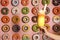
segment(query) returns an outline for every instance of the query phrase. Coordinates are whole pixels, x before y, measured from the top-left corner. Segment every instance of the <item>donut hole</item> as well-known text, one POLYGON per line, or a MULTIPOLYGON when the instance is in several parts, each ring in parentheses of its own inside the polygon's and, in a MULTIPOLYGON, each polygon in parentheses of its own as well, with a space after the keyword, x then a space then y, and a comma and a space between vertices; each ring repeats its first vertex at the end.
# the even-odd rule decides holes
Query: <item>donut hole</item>
POLYGON ((54 32, 59 32, 60 30, 60 25, 55 24, 55 26, 54 24, 52 28, 54 32))

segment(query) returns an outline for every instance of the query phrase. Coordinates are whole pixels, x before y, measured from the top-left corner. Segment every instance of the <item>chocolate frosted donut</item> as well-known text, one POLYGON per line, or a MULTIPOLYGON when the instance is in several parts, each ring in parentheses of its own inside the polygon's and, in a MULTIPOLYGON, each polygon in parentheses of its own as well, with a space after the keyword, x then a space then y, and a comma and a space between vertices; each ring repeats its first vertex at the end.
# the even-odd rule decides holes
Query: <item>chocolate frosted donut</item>
POLYGON ((52 4, 55 6, 58 6, 60 4, 60 0, 52 0, 52 4))
POLYGON ((32 18, 32 22, 36 23, 37 21, 37 16, 33 16, 32 18))
POLYGON ((60 25, 56 24, 52 26, 52 29, 55 33, 60 35, 60 25))
POLYGON ((13 24, 12 29, 14 32, 19 32, 20 28, 20 26, 18 25, 14 25, 13 24))
POLYGON ((9 13, 9 9, 5 7, 1 9, 1 13, 4 15, 7 15, 9 13))
POLYGON ((54 7, 52 11, 55 15, 56 15, 60 14, 60 7, 54 7))

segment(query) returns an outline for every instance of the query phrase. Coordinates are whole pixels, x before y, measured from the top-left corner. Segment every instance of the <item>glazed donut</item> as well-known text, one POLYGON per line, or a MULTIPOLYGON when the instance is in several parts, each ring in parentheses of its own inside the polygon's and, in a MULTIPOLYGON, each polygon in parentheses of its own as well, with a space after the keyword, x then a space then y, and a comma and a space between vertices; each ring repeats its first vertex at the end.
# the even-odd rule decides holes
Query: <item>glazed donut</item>
POLYGON ((24 23, 28 23, 30 20, 28 16, 23 16, 22 19, 23 24, 24 23))
POLYGON ((32 18, 32 22, 36 23, 37 21, 37 16, 33 16, 32 18))
POLYGON ((9 40, 10 39, 9 35, 5 33, 5 34, 2 35, 2 40, 9 40))
POLYGON ((50 17, 49 16, 45 16, 45 23, 48 23, 50 21, 50 17))
POLYGON ((27 6, 29 4, 29 0, 21 0, 21 4, 24 6, 27 6))
POLYGON ((9 9, 5 7, 1 9, 1 13, 4 15, 7 15, 9 13, 9 9))
POLYGON ((12 0, 11 2, 13 6, 17 6, 19 4, 19 0, 12 0))
POLYGON ((54 34, 59 34, 60 36, 60 25, 56 24, 55 23, 52 27, 52 30, 56 33, 54 34))
POLYGON ((35 32, 38 32, 39 31, 38 26, 39 25, 35 24, 32 26, 32 30, 35 32))
POLYGON ((52 4, 55 6, 58 6, 59 4, 59 0, 52 0, 52 4))
POLYGON ((55 15, 56 15, 60 14, 60 7, 54 7, 52 11, 55 15))
POLYGON ((25 15, 29 13, 29 8, 27 7, 23 7, 21 11, 22 11, 22 14, 26 14, 25 15))
POLYGON ((40 35, 38 34, 34 34, 33 36, 33 40, 40 40, 40 35))
POLYGON ((12 30, 12 31, 17 32, 19 32, 20 28, 20 26, 16 24, 17 25, 13 25, 12 30))
POLYGON ((22 38, 22 40, 30 40, 29 35, 25 34, 24 34, 22 38))
POLYGON ((9 4, 9 0, 1 0, 1 5, 3 6, 7 6, 9 4))
POLYGON ((29 25, 26 24, 22 26, 22 30, 25 32, 27 32, 29 29, 30 28, 29 25))
POLYGON ((20 40, 20 35, 18 33, 14 33, 16 34, 13 34, 12 39, 13 40, 20 40))
POLYGON ((20 13, 20 11, 18 7, 14 7, 13 9, 12 7, 12 14, 15 14, 13 15, 18 14, 20 13))
MULTIPOLYGON (((50 11, 49 7, 46 7, 46 12, 45 13, 46 15, 50 13, 50 11)), ((43 8, 42 8, 43 10, 45 9, 43 8)))
POLYGON ((9 25, 3 25, 1 29, 2 29, 3 32, 8 32, 10 29, 9 25))
POLYGON ((2 22, 4 23, 8 23, 10 20, 11 19, 7 16, 3 16, 1 19, 2 22))
POLYGON ((60 16, 56 16, 58 15, 55 16, 52 18, 53 22, 59 24, 60 22, 60 16))
POLYGON ((33 6, 38 6, 39 4, 39 0, 32 0, 31 2, 33 6))
POLYGON ((42 0, 42 4, 45 5, 45 4, 49 5, 50 1, 51 0, 42 0))
POLYGON ((37 16, 38 12, 38 7, 33 7, 31 11, 32 11, 33 14, 37 16))
POLYGON ((44 34, 43 33, 42 38, 44 40, 50 40, 51 38, 44 34))
POLYGON ((17 17, 16 15, 12 17, 12 22, 15 24, 19 23, 20 19, 18 15, 17 17))

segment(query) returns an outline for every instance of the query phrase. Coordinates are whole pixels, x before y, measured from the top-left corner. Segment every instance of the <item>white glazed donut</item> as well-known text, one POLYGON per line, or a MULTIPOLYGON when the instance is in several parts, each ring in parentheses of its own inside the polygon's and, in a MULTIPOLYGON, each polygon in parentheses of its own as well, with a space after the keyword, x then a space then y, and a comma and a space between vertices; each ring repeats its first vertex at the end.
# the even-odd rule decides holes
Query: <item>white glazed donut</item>
POLYGON ((60 22, 60 16, 54 16, 53 18, 53 22, 57 23, 58 25, 60 22))
POLYGON ((2 40, 9 40, 9 35, 5 33, 5 34, 2 35, 2 40))
POLYGON ((18 7, 14 7, 13 9, 12 7, 12 13, 15 14, 19 14, 19 12, 20 12, 18 7))
POLYGON ((40 36, 38 33, 36 34, 33 35, 33 40, 40 40, 40 36))
POLYGON ((19 4, 19 0, 12 0, 12 4, 13 6, 17 6, 19 4))
POLYGON ((35 6, 39 5, 39 0, 32 0, 32 5, 35 6))

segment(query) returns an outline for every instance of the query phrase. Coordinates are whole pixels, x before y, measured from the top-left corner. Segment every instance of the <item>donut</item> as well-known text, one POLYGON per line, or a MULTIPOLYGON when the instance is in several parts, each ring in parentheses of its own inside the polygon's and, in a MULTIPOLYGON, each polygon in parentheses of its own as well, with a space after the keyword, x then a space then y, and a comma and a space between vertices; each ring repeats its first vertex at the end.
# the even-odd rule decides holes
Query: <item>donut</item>
POLYGON ((27 32, 29 29, 30 28, 29 25, 26 24, 22 26, 22 30, 25 32, 27 32))
MULTIPOLYGON (((49 7, 46 7, 46 12, 45 13, 46 15, 50 13, 50 11, 49 7)), ((43 10, 45 9, 43 8, 42 8, 43 10)))
POLYGON ((50 29, 50 25, 48 24, 43 25, 46 27, 49 32, 50 29))
POLYGON ((58 6, 59 4, 59 0, 52 0, 52 4, 55 6, 58 6))
POLYGON ((13 9, 12 7, 12 13, 13 15, 21 13, 20 12, 20 11, 18 7, 14 7, 13 9))
POLYGON ((54 7, 52 11, 53 13, 53 14, 57 15, 60 14, 60 7, 54 7))
POLYGON ((45 4, 49 5, 50 4, 50 0, 42 0, 42 4, 45 5, 45 4))
POLYGON ((37 23, 37 16, 33 16, 32 18, 32 22, 37 23))
POLYGON ((12 40, 20 40, 20 35, 17 33, 16 33, 12 35, 12 40))
POLYGON ((56 24, 55 23, 52 27, 52 30, 56 33, 54 34, 59 34, 60 36, 60 25, 56 24))
POLYGON ((29 13, 29 8, 27 7, 23 7, 21 11, 22 11, 22 14, 26 14, 25 15, 29 13))
POLYGON ((3 32, 8 32, 10 29, 9 25, 3 25, 1 29, 2 29, 3 32))
POLYGON ((22 19, 23 24, 24 23, 28 23, 30 20, 28 16, 23 16, 22 19))
POLYGON ((1 5, 3 6, 7 6, 9 4, 9 0, 1 0, 1 5))
POLYGON ((16 15, 12 17, 12 22, 15 24, 19 23, 20 19, 18 15, 17 17, 16 15))
POLYGON ((29 35, 25 34, 22 36, 22 40, 30 40, 29 35))
POLYGON ((1 9, 1 13, 4 15, 7 15, 9 13, 9 9, 5 7, 1 9))
POLYGON ((42 38, 44 40, 50 40, 51 38, 44 34, 43 33, 42 38))
POLYGON ((2 22, 4 23, 8 23, 10 20, 11 19, 7 16, 3 16, 1 19, 2 22))
POLYGON ((32 38, 34 40, 40 40, 40 35, 37 33, 38 34, 34 34, 32 38))
POLYGON ((12 0, 11 2, 12 6, 17 6, 19 4, 19 0, 12 0))
POLYGON ((10 39, 9 34, 6 33, 2 35, 2 40, 9 40, 10 39))
POLYGON ((15 32, 19 32, 20 28, 20 26, 16 24, 12 26, 12 31, 15 32))
POLYGON ((32 0, 31 2, 33 6, 38 6, 39 4, 39 0, 32 0))
POLYGON ((55 15, 54 17, 53 15, 52 21, 57 24, 59 24, 60 22, 60 16, 55 15))
POLYGON ((45 16, 45 23, 48 23, 50 21, 50 17, 49 16, 45 16))
POLYGON ((38 12, 38 7, 33 7, 31 11, 33 12, 31 13, 37 16, 38 12))
POLYGON ((35 24, 32 26, 32 30, 35 32, 39 32, 38 26, 39 25, 35 24))
POLYGON ((27 6, 29 4, 29 0, 21 0, 21 4, 24 6, 27 6))

